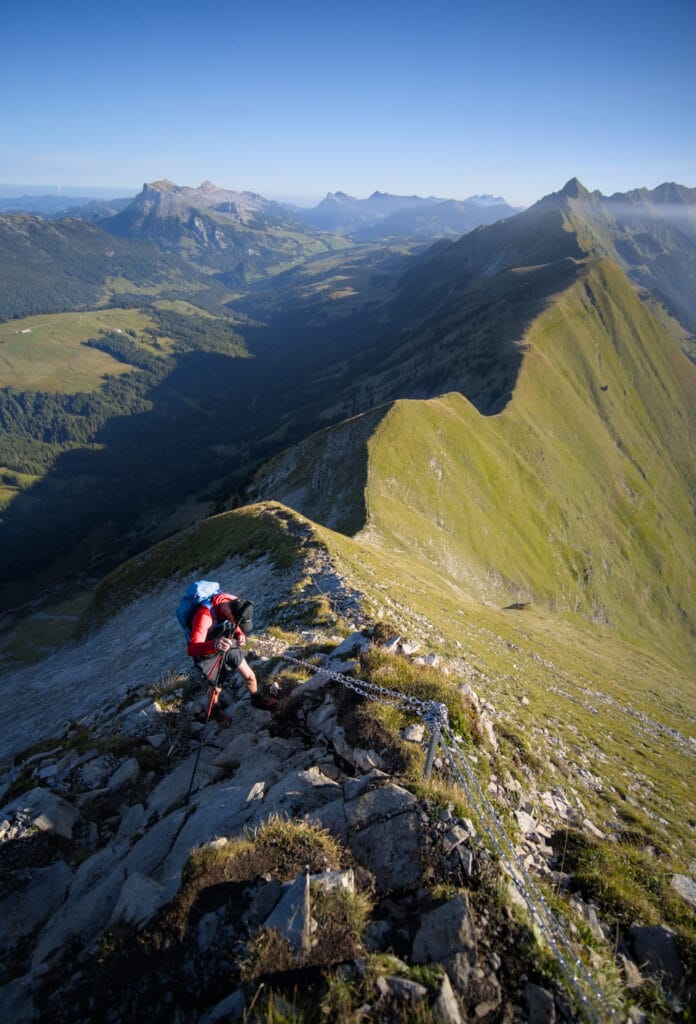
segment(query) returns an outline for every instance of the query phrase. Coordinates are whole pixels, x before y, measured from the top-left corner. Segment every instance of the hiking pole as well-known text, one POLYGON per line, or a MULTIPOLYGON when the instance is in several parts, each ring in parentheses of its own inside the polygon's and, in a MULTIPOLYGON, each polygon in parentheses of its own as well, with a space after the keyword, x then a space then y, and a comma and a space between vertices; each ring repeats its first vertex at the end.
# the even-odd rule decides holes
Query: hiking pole
POLYGON ((204 744, 207 730, 213 707, 216 702, 216 692, 218 688, 221 674, 225 659, 225 652, 220 652, 219 660, 215 683, 213 687, 207 711, 206 719, 191 778, 186 798, 186 803, 188 803, 191 794, 192 788, 200 757, 204 744))
POLYGON ((188 803, 191 793, 195 776, 197 769, 202 749, 205 741, 205 737, 213 706, 215 702, 216 687, 213 688, 208 706, 206 719, 194 765, 186 798, 186 803, 188 803))

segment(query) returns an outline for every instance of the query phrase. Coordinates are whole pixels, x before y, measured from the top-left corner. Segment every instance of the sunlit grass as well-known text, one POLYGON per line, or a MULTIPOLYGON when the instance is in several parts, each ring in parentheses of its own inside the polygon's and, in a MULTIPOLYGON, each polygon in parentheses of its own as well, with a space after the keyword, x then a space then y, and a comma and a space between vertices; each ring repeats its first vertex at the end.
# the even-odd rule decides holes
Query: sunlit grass
POLYGON ((104 309, 70 313, 39 315, 0 323, 0 366, 4 385, 23 390, 69 393, 94 390, 102 383, 106 374, 119 375, 134 369, 103 352, 84 345, 88 339, 97 337, 104 331, 135 331, 137 337, 128 339, 137 343, 146 328, 155 328, 156 324, 150 317, 135 309, 104 309))

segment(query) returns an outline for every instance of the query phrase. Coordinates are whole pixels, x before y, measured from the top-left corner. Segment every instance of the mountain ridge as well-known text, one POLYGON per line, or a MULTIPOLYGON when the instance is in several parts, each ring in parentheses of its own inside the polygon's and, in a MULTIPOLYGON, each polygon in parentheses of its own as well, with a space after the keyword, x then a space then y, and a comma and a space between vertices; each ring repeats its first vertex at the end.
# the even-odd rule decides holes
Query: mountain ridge
MULTIPOLYGON (((448 484, 433 482, 426 457, 413 454, 430 450, 439 465, 427 403, 397 401, 361 420, 351 420, 305 441, 296 455, 279 456, 254 484, 253 497, 298 502, 297 511, 332 526, 359 521, 362 507, 365 540, 418 551, 420 546, 448 573, 459 559, 474 595, 500 604, 530 599, 618 622, 634 636, 668 619, 677 636, 687 620, 696 629, 696 606, 680 567, 696 539, 688 527, 690 494, 696 480, 687 455, 695 432, 696 371, 640 301, 621 271, 606 259, 591 264, 541 312, 525 333, 520 367, 508 405, 494 416, 482 416, 467 400, 456 395, 433 399, 459 426, 447 434, 446 455, 450 460, 466 437, 472 452, 449 470, 448 484), (600 512, 604 502, 598 480, 629 517, 632 504, 641 506, 649 541, 636 539, 625 565, 601 570, 604 542, 613 550, 622 547, 617 522, 600 512), (649 580, 654 570, 644 560, 643 547, 674 576, 652 584, 649 604, 625 604, 626 576, 649 580), (536 561, 548 527, 551 506, 556 508, 558 538, 556 552, 546 569, 536 561), (496 510, 477 542, 455 508, 468 508, 471 522, 482 517, 476 503, 496 510), (506 468, 495 472, 496 488, 484 477, 465 480, 480 465, 499 463, 506 468), (531 342, 537 337, 565 337, 563 354, 531 342), (324 496, 336 486, 341 497, 341 518, 336 520, 324 496), (570 429, 562 423, 572 408, 577 438, 571 451, 562 440, 570 429), (382 437, 385 467, 376 472, 369 454, 382 437), (414 473, 430 496, 421 503, 420 492, 412 493, 408 481, 414 473), (507 502, 523 521, 513 532, 503 509, 507 502), (661 517, 672 524, 664 537, 656 524, 661 517), (410 510, 409 523, 397 526, 404 506, 410 510), (418 545, 410 532, 418 509, 418 545), (548 389, 552 377, 560 387, 555 400, 548 389), (527 528, 541 531, 534 541, 524 539, 527 528), (660 508, 659 494, 670 494, 669 507, 660 508), (557 400, 564 411, 559 420, 551 411, 557 400), (337 483, 335 468, 354 483, 337 483), (454 556, 464 536, 468 553, 454 556), (647 610, 657 601, 661 610, 652 617, 647 610), (582 495, 583 514, 571 504, 582 495), (542 520, 536 508, 541 502, 548 509, 542 520), (584 528, 598 516, 604 526, 584 528), (364 453, 359 459, 351 446, 357 443, 364 453), (442 533, 431 525, 442 517, 442 533), (557 486, 563 480, 572 500, 557 486), (515 582, 514 564, 523 572, 515 582), (515 453, 509 465, 504 451, 515 453), (436 511, 442 501, 448 513, 436 511)), ((694 657, 693 645, 682 636, 682 658, 694 657)), ((670 646, 665 634, 660 642, 663 652, 670 646)))

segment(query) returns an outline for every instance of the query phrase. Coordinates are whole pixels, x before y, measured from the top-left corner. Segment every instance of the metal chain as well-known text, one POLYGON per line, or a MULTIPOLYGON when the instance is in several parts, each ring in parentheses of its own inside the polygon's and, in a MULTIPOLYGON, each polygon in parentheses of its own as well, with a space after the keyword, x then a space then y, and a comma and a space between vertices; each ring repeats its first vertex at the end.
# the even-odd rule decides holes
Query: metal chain
MULTIPOLYGON (((617 1020, 617 1014, 594 981, 591 974, 576 952, 571 941, 516 853, 513 844, 495 810, 483 791, 450 726, 446 705, 406 695, 395 690, 318 666, 308 661, 273 650, 271 655, 316 674, 325 674, 328 679, 335 680, 366 699, 392 704, 419 716, 439 739, 452 768, 472 807, 478 811, 481 822, 505 869, 557 962, 569 993, 575 996, 583 1013, 592 1024, 602 1024, 605 1019, 617 1020)), ((262 640, 258 647, 268 646, 262 640)))
POLYGON ((555 957, 567 986, 578 998, 581 1006, 589 1020, 600 1023, 607 1018, 617 1020, 616 1013, 594 981, 591 974, 576 952, 570 939, 514 850, 514 846, 495 810, 483 791, 477 778, 461 749, 451 729, 445 728, 443 748, 447 753, 450 763, 472 805, 478 809, 481 822, 516 889, 524 901, 533 921, 537 926, 555 957))
MULTIPOLYGON (((445 725, 448 721, 446 705, 434 701, 423 700, 364 680, 359 680, 336 671, 324 669, 308 661, 284 653, 280 654, 274 651, 273 656, 305 669, 315 674, 325 674, 327 678, 338 681, 351 690, 368 699, 376 701, 383 700, 417 714, 429 724, 445 725)), ((256 646, 265 646, 263 641, 256 646)))

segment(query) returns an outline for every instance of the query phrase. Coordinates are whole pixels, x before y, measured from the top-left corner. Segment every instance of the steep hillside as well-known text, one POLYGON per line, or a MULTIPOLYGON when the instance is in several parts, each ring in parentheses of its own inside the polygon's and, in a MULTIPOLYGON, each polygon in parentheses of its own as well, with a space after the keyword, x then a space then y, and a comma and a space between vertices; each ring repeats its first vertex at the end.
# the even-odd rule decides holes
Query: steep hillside
POLYGON ((7 386, 0 391, 0 608, 10 608, 98 561, 101 572, 158 535, 173 514, 171 529, 204 512, 222 468, 220 450, 209 443, 213 437, 220 446, 235 444, 239 426, 231 418, 220 420, 218 404, 211 402, 211 395, 239 387, 239 365, 249 355, 232 320, 182 303, 183 313, 165 302, 142 311, 119 309, 28 318, 0 327, 0 365, 5 365, 7 386))
MULTIPOLYGON (((696 373, 614 264, 596 261, 531 324, 523 339, 524 356, 511 401, 498 416, 484 417, 462 395, 454 394, 424 402, 397 402, 386 411, 377 430, 360 447, 363 468, 353 479, 368 479, 363 496, 355 486, 352 515, 356 517, 363 502, 367 512, 363 540, 389 550, 407 550, 415 560, 437 565, 444 575, 478 598, 498 605, 531 600, 565 612, 576 612, 672 654, 685 665, 694 657, 695 597, 689 565, 696 547, 691 505, 696 482, 694 463, 696 373)), ((359 436, 352 421, 321 436, 310 439, 286 464, 278 459, 265 479, 258 481, 254 494, 284 500, 292 496, 303 513, 320 520, 327 500, 316 489, 318 479, 331 491, 331 472, 342 475, 346 438, 359 436)), ((351 519, 343 502, 343 521, 351 519)))
POLYGON ((118 301, 123 293, 158 294, 176 292, 181 295, 210 291, 210 281, 179 260, 164 257, 152 243, 123 241, 84 221, 68 218, 54 222, 24 215, 0 216, 0 319, 11 319, 39 313, 61 312, 105 304, 111 299, 118 301))
POLYGON ((653 190, 639 189, 601 199, 602 206, 613 218, 617 226, 614 243, 619 261, 625 266, 634 281, 652 293, 692 334, 696 334, 696 294, 693 284, 696 273, 696 188, 689 188, 673 183, 666 183, 653 190))
POLYGON ((175 254, 196 266, 217 271, 225 283, 237 286, 301 262, 310 255, 344 245, 340 240, 319 236, 305 226, 286 208, 255 193, 230 191, 205 181, 197 188, 176 185, 167 179, 144 185, 142 190, 123 211, 102 221, 103 227, 115 236, 131 239, 151 239, 162 251, 175 254))
POLYGON ((605 198, 598 192, 591 193, 576 179, 571 179, 559 192, 548 195, 522 213, 495 224, 478 228, 455 243, 436 246, 409 278, 405 289, 414 311, 510 268, 533 267, 562 259, 607 256, 614 260, 642 290, 664 305, 693 334, 696 325, 693 282, 696 275, 695 190, 665 185, 651 193, 644 190, 605 198))

